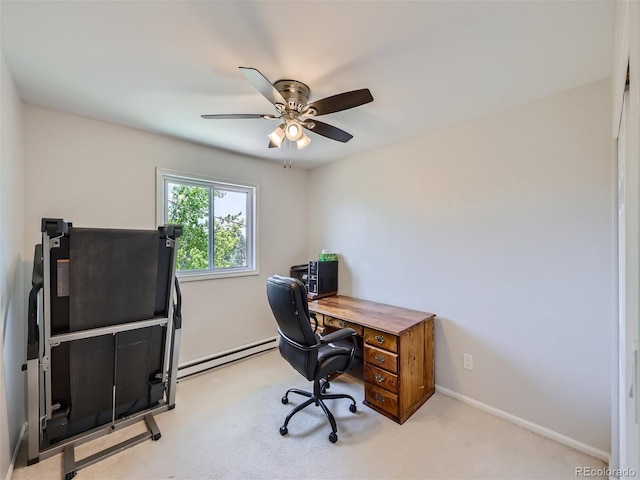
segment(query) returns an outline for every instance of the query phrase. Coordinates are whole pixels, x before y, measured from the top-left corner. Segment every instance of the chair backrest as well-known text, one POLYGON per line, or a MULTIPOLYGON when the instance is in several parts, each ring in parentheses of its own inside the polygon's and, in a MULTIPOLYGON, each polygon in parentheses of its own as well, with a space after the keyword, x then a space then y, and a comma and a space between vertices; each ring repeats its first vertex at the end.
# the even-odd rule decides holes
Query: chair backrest
POLYGON ((280 353, 295 369, 309 380, 313 380, 317 364, 317 350, 305 351, 288 342, 287 338, 303 346, 314 346, 317 342, 317 337, 312 330, 309 318, 306 287, 300 280, 294 278, 275 275, 270 277, 267 282, 267 295, 269 303, 277 323, 282 334, 279 346, 280 353))

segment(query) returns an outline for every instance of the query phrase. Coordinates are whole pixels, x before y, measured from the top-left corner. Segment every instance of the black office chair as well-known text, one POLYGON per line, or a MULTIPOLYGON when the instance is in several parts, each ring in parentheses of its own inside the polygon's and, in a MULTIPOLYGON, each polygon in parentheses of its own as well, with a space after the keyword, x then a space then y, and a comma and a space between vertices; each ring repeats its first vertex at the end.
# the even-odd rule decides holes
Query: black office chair
POLYGON ((357 412, 356 401, 350 395, 325 393, 329 385, 327 378, 330 374, 346 372, 352 365, 356 348, 355 331, 347 327, 323 336, 316 334, 312 328, 308 308, 306 287, 299 279, 274 275, 267 280, 267 294, 269 303, 278 324, 278 332, 280 336, 279 350, 282 356, 302 375, 313 383, 313 393, 293 388, 288 390, 280 401, 287 405, 289 393, 295 393, 309 398, 303 403, 297 406, 288 414, 280 430, 281 436, 288 433, 287 425, 294 415, 311 404, 322 407, 332 427, 329 439, 334 444, 337 440, 337 427, 334 417, 322 400, 345 398, 351 399, 350 412, 357 412))

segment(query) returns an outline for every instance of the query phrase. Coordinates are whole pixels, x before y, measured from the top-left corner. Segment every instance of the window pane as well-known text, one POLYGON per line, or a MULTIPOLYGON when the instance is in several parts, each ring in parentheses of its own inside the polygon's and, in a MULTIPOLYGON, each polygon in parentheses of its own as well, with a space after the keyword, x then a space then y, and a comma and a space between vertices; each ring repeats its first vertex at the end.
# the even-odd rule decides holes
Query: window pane
POLYGON ((210 202, 209 188, 168 182, 167 187, 167 223, 183 225, 183 233, 178 243, 177 258, 177 270, 181 271, 190 270, 205 270, 209 268, 209 245, 210 229, 209 214, 210 202))
POLYGON ((246 185, 234 184, 188 175, 182 176, 157 169, 157 178, 164 188, 158 188, 159 201, 158 205, 163 207, 159 222, 166 223, 179 224, 183 226, 183 233, 178 242, 176 268, 181 278, 193 280, 255 274, 257 270, 256 260, 255 229, 256 187, 246 185))
POLYGON ((246 221, 247 217, 247 193, 227 190, 215 189, 214 194, 214 268, 226 268, 247 267, 246 221))

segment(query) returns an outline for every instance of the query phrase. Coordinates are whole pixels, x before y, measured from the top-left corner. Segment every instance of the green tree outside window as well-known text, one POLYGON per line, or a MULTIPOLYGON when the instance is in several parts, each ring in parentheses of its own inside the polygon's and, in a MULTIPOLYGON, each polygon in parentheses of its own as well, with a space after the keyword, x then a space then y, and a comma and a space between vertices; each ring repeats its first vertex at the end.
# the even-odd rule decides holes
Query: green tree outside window
POLYGON ((168 183, 167 214, 168 223, 183 225, 183 234, 178 242, 177 259, 177 270, 182 271, 216 269, 247 267, 246 217, 243 211, 221 215, 216 214, 216 199, 222 199, 228 194, 238 193, 189 184, 168 183), (211 221, 210 216, 211 208, 210 201, 214 202, 213 230, 211 228, 211 221), (210 257, 211 234, 213 238, 213 263, 210 257))

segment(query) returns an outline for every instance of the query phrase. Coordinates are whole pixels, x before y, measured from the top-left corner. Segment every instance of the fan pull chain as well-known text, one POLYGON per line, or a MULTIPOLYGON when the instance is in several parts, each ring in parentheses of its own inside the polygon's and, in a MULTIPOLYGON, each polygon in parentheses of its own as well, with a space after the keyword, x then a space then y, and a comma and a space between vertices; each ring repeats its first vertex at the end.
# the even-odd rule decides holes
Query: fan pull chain
POLYGON ((287 169, 286 168, 287 162, 286 155, 287 151, 286 153, 287 146, 286 148, 286 143, 288 143, 288 142, 285 138, 285 145, 283 149, 282 147, 283 159, 283 168, 287 169))
POLYGON ((289 156, 288 164, 288 168, 292 169, 292 142, 287 139, 284 141, 286 142, 284 148, 281 149, 283 153, 283 168, 287 169, 287 149, 288 151, 288 158, 289 156))

